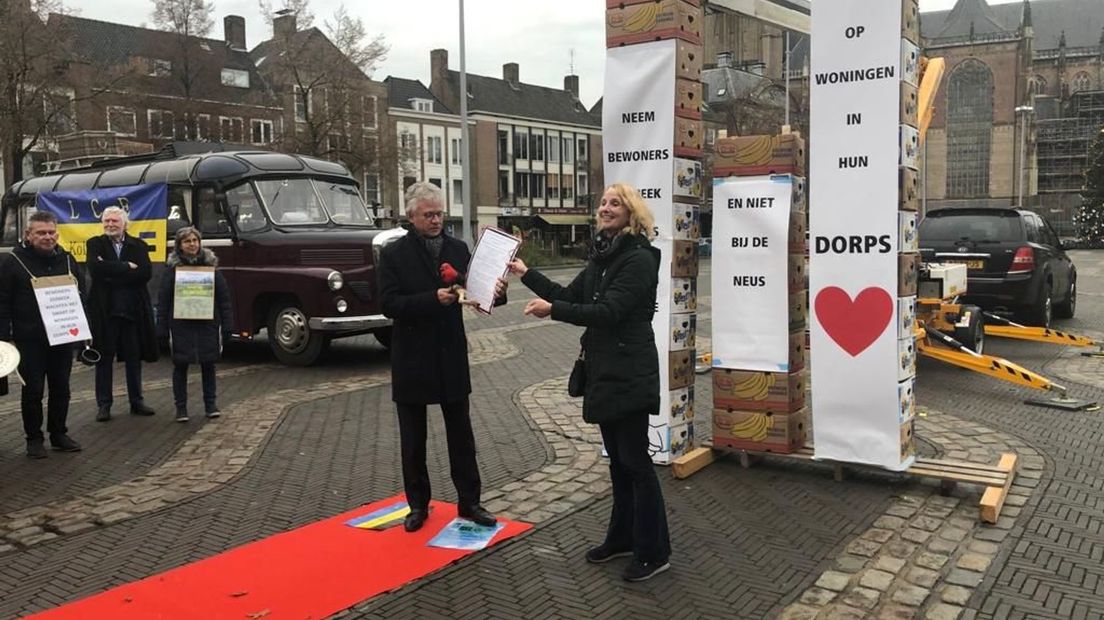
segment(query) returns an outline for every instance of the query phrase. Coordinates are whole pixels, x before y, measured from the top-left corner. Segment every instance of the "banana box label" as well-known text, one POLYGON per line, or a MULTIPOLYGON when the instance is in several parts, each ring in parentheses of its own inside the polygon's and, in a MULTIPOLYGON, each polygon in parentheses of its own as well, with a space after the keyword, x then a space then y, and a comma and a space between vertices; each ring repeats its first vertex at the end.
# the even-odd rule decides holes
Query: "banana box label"
POLYGON ((807 292, 803 290, 789 294, 789 307, 788 311, 789 321, 789 332, 804 331, 807 321, 808 306, 807 303, 807 292))
POLYGON ((671 390, 687 387, 693 384, 695 375, 694 372, 694 365, 695 353, 693 349, 685 349, 687 350, 670 351, 668 355, 668 388, 671 390))
POLYGON ((915 86, 919 86, 920 70, 920 49, 916 44, 906 39, 902 39, 901 46, 901 80, 915 86))
POLYGON ((700 233, 700 212, 699 206, 677 202, 672 204, 673 218, 673 238, 681 240, 696 240, 700 233))
POLYGON ((690 450, 694 443, 694 427, 693 422, 675 426, 663 424, 651 425, 649 429, 649 451, 654 463, 667 464, 690 450))
POLYGON ((917 86, 905 82, 901 82, 900 107, 900 122, 907 125, 917 126, 918 122, 918 90, 917 86))
POLYGON ((716 140, 713 168, 713 176, 717 178, 729 176, 750 176, 770 174, 792 174, 803 179, 805 168, 805 143, 798 134, 791 133, 777 136, 761 135, 720 138, 716 140))
POLYGON ((919 253, 902 253, 898 255, 898 297, 916 296, 917 292, 917 288, 919 268, 921 261, 919 253))
POLYGON ((899 129, 900 143, 900 154, 899 165, 914 169, 918 169, 918 163, 920 142, 918 129, 912 126, 902 124, 899 129))
POLYGON ((714 407, 745 410, 768 411, 787 413, 801 409, 805 404, 805 374, 800 372, 776 373, 715 368, 712 372, 713 376, 713 399, 714 407))
POLYGON ((679 278, 696 277, 698 274, 698 254, 697 241, 693 240, 675 240, 673 243, 673 251, 671 275, 674 278, 679 278))
POLYGON ((802 211, 807 211, 807 202, 806 179, 800 176, 790 175, 792 180, 792 186, 793 190, 791 204, 791 210, 802 211))
POLYGON ((672 313, 684 313, 697 311, 697 301, 696 297, 697 291, 696 278, 672 278, 671 283, 672 296, 671 303, 671 309, 672 313))
POLYGON ((920 202, 920 195, 919 174, 915 169, 904 167, 899 167, 899 187, 900 209, 904 211, 918 211, 920 202))
POLYGON ((915 376, 916 368, 916 349, 915 340, 911 338, 898 340, 898 381, 903 381, 911 379, 915 376))
POLYGON ((670 425, 675 426, 694 421, 694 386, 688 386, 688 387, 677 389, 670 392, 670 425))
POLYGON ((898 252, 915 252, 919 251, 916 213, 907 211, 898 211, 899 228, 898 239, 898 252))
POLYGON ((915 415, 915 400, 913 390, 913 379, 906 379, 898 384, 898 398, 899 402, 898 417, 899 422, 903 423, 912 419, 915 415))
POLYGON ((908 297, 899 297, 897 302, 898 306, 897 317, 898 315, 898 339, 914 339, 914 331, 916 319, 916 297, 910 296, 908 297))
POLYGON ((671 314, 670 339, 670 350, 692 349, 695 347, 696 331, 696 322, 697 318, 696 314, 689 313, 689 314, 671 314))
POLYGON ((678 79, 676 82, 676 105, 675 114, 681 117, 700 120, 702 116, 701 108, 702 104, 702 82, 693 80, 678 79))
POLYGON ((723 409, 714 409, 712 414, 713 424, 713 446, 718 447, 780 453, 789 453, 799 449, 804 445, 808 426, 808 412, 804 409, 786 414, 780 413, 723 409))
POLYGON ((703 176, 701 162, 693 159, 675 158, 674 188, 673 192, 675 197, 692 198, 700 198, 702 194, 702 188, 703 176))
POLYGON ((701 7, 684 0, 657 0, 638 4, 621 3, 606 9, 606 47, 613 47, 666 39, 681 39, 697 45, 701 45, 701 35, 702 13, 701 7))

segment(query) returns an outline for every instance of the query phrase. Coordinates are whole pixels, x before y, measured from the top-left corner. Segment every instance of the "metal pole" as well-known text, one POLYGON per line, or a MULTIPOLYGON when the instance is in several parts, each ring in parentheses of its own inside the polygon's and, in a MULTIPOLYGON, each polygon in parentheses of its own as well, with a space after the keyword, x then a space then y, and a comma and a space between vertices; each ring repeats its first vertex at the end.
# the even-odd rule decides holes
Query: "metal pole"
POLYGON ((1019 193, 1017 207, 1024 208, 1023 198, 1024 194, 1024 162, 1026 138, 1026 113, 1021 110, 1021 124, 1020 122, 1021 137, 1019 153, 1019 166, 1018 185, 1019 193))
POLYGON ((470 245, 473 239, 472 229, 471 176, 468 115, 465 42, 464 9, 464 0, 459 0, 459 39, 460 73, 461 139, 462 173, 462 229, 460 238, 470 245))
POLYGON ((788 128, 790 124, 790 57, 791 55, 790 50, 789 32, 787 29, 784 34, 784 55, 785 53, 784 66, 785 94, 785 126, 788 128))

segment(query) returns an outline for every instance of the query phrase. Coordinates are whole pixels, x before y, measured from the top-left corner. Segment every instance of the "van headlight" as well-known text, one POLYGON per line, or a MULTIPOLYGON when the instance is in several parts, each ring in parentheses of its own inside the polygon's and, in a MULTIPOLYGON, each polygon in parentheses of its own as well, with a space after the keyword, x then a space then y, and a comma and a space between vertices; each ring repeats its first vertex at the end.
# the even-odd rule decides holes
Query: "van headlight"
POLYGON ((336 270, 330 272, 327 277, 327 285, 331 291, 338 291, 344 286, 344 279, 342 274, 336 270))

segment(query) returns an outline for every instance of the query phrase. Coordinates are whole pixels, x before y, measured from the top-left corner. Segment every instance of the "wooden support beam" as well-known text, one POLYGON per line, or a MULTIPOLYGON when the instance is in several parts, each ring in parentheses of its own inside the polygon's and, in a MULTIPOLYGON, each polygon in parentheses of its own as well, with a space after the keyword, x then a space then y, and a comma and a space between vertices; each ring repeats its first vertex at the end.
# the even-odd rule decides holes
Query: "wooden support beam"
POLYGON ((996 523, 1014 477, 1017 463, 1017 455, 1013 453, 1004 453, 1001 457, 996 467, 1007 475, 1003 486, 990 486, 985 490, 980 503, 980 517, 983 522, 990 523, 996 523))
POLYGON ((688 477, 712 463, 714 459, 713 450, 709 448, 700 447, 696 448, 677 458, 672 463, 672 470, 674 478, 679 479, 684 479, 688 477))

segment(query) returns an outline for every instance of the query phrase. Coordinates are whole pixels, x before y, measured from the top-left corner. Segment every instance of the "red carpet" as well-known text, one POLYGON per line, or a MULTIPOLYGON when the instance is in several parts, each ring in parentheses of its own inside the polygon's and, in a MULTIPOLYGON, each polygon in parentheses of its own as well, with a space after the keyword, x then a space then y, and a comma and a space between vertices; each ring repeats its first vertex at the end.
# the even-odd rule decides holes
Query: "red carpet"
MULTIPOLYGON (((194 619, 319 620, 384 592, 390 591, 461 559, 472 552, 429 547, 425 544, 456 516, 456 506, 432 501, 433 510, 423 529, 410 535, 400 526, 381 531, 359 529, 345 525, 348 520, 401 500, 401 496, 380 501, 291 531, 280 534, 32 616, 37 619, 112 620, 194 619)), ((491 546, 532 528, 530 524, 508 521, 506 527, 493 538, 491 546)))

